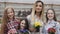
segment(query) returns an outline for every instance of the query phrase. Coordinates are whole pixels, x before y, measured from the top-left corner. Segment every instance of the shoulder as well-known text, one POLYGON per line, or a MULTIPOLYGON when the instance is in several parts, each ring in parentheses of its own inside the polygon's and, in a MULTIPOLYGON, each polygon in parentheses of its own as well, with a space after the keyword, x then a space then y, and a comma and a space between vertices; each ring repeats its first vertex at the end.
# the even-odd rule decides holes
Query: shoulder
POLYGON ((21 34, 20 30, 17 30, 17 33, 20 34, 21 34))
POLYGON ((20 18, 19 17, 15 17, 15 21, 18 23, 20 23, 20 18))
POLYGON ((29 15, 25 18, 27 18, 27 20, 31 20, 31 15, 29 15))
POLYGON ((59 24, 59 22, 56 23, 59 24))
POLYGON ((57 26, 59 23, 57 20, 56 22, 57 26))
POLYGON ((27 18, 30 18, 31 16, 32 15, 28 15, 27 18))

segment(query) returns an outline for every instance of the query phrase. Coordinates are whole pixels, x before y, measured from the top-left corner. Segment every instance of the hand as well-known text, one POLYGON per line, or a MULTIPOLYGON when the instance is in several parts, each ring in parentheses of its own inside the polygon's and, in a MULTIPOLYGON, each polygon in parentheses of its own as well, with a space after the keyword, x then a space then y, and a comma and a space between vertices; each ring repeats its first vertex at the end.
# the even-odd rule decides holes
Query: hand
POLYGON ((13 34, 17 33, 16 29, 10 29, 8 32, 8 34, 13 34))
POLYGON ((37 30, 34 28, 30 28, 28 29, 32 32, 35 32, 37 30))

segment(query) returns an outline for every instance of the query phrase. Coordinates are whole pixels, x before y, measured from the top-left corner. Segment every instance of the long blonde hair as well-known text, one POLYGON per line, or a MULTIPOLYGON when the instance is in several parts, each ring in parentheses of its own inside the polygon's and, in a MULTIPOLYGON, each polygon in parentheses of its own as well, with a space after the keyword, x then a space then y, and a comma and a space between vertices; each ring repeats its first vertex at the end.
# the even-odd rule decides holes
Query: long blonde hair
POLYGON ((44 20, 43 17, 44 13, 43 15, 44 11, 44 3, 41 1, 36 1, 34 5, 33 6, 31 15, 33 20, 34 20, 35 10, 36 4, 40 2, 41 2, 42 6, 42 12, 40 16, 42 20, 44 20))
MULTIPOLYGON (((14 15, 15 15, 14 10, 14 9, 10 7, 6 7, 4 11, 3 17, 2 20, 1 30, 1 34, 4 34, 5 29, 7 29, 6 26, 7 28, 8 19, 9 21, 7 10, 9 9, 13 10, 14 15)), ((15 18, 14 16, 13 18, 15 18)))

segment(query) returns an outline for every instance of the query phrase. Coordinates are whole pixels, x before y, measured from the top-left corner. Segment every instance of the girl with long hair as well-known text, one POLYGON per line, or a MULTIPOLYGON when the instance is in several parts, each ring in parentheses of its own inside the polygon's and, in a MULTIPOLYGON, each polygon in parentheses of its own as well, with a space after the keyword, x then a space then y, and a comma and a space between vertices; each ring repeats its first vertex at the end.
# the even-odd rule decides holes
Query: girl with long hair
POLYGON ((43 20, 42 22, 43 18, 42 20, 43 13, 44 3, 41 1, 36 1, 33 8, 32 9, 32 13, 31 14, 27 16, 27 18, 29 22, 29 28, 32 34, 38 34, 42 33, 42 28, 41 26, 38 30, 38 31, 36 30, 38 29, 34 28, 35 21, 36 22, 42 23, 41 24, 43 27, 43 20))
POLYGON ((15 19, 15 14, 14 9, 10 7, 6 7, 4 11, 2 22, 1 29, 1 34, 6 34, 15 33, 18 28, 19 27, 17 27, 19 22, 15 19), (10 32, 11 31, 13 32, 10 32))
POLYGON ((51 28, 55 28, 56 31, 56 27, 59 23, 57 21, 54 9, 48 9, 46 13, 46 24, 44 29, 44 31, 45 29, 44 34, 48 34, 48 29, 51 28))

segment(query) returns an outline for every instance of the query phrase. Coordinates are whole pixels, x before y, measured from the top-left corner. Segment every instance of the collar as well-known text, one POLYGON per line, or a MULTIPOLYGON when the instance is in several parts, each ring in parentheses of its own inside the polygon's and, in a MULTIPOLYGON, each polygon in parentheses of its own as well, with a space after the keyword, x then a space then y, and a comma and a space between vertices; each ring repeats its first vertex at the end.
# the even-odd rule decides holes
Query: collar
POLYGON ((51 23, 55 23, 55 21, 53 20, 48 20, 49 25, 51 23))

